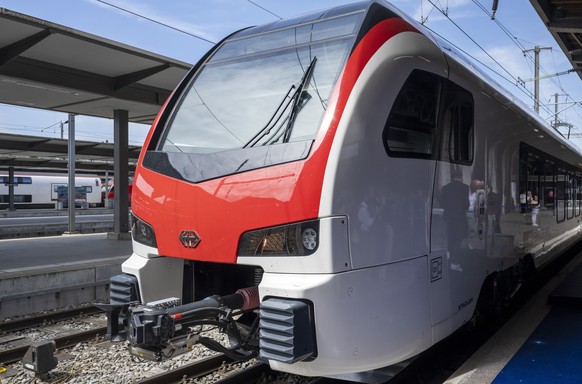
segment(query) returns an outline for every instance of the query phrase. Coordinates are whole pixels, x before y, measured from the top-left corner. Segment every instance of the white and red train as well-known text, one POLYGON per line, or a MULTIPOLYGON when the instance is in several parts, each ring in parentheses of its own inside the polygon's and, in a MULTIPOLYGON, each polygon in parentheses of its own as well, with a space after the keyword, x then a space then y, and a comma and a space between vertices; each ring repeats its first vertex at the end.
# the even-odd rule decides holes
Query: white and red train
POLYGON ((511 298, 527 276, 581 238, 581 155, 574 147, 442 41, 386 2, 372 0, 239 31, 220 42, 193 68, 161 110, 145 142, 135 174, 132 202, 133 255, 122 266, 123 274, 112 278, 109 309, 110 335, 115 340, 128 339, 132 354, 158 360, 187 350, 194 341, 242 359, 256 356, 276 370, 311 376, 334 375, 366 371, 408 360, 452 333, 473 317, 477 309, 493 308, 511 298), (192 325, 216 324, 231 337, 231 345, 224 346, 195 334, 192 325))

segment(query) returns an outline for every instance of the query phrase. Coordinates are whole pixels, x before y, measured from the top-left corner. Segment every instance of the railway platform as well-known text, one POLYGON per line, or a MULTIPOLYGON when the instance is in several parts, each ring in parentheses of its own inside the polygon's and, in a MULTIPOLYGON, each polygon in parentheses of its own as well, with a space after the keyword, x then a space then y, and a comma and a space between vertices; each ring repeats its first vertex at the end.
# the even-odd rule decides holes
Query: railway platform
POLYGON ((121 265, 131 254, 131 241, 121 240, 109 240, 106 233, 97 233, 31 238, 24 238, 0 240, 0 321, 9 317, 25 315, 50 309, 55 309, 93 301, 106 296, 107 285, 110 277, 121 272, 121 265))
POLYGON ((582 253, 579 253, 533 297, 479 350, 456 371, 444 384, 452 384, 487 383, 498 384, 523 383, 527 384, 548 383, 582 383, 582 372, 579 368, 579 362, 582 355, 582 253))
MULTIPOLYGON (((54 236, 63 234, 69 230, 69 225, 68 210, 48 209, 21 209, 14 211, 0 210, 0 239, 21 238, 31 238, 45 236, 54 236)), ((75 231, 81 233, 88 233, 111 232, 114 230, 114 213, 112 209, 96 207, 98 208, 76 209, 75 213, 76 220, 75 225, 75 231)))

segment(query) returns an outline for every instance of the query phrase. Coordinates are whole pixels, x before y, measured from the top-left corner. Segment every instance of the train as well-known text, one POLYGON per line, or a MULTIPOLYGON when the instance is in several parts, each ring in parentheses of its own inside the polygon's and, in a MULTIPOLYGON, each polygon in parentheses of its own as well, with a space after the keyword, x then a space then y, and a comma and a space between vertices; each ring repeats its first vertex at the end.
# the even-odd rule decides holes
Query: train
MULTIPOLYGON (((60 174, 15 174, 12 181, 14 192, 14 205, 16 209, 37 208, 53 208, 66 207, 68 204, 67 196, 68 184, 68 176, 60 174)), ((75 177, 76 199, 76 204, 85 207, 103 205, 102 192, 102 183, 100 177, 93 175, 79 175, 75 177)), ((0 208, 8 208, 10 200, 9 193, 10 177, 8 174, 0 175, 0 208)))
POLYGON ((132 356, 157 361, 190 351, 196 342, 239 360, 257 358, 275 370, 306 376, 335 376, 363 373, 409 361, 483 313, 492 313, 506 306, 532 275, 581 239, 582 159, 580 151, 453 47, 387 2, 375 0, 338 7, 237 31, 214 46, 190 71, 163 106, 149 132, 139 158, 133 184, 131 223, 133 254, 122 264, 122 273, 111 278, 109 296, 96 305, 107 310, 109 339, 127 343, 132 356), (200 333, 200 326, 213 326, 226 335, 227 341, 200 333))

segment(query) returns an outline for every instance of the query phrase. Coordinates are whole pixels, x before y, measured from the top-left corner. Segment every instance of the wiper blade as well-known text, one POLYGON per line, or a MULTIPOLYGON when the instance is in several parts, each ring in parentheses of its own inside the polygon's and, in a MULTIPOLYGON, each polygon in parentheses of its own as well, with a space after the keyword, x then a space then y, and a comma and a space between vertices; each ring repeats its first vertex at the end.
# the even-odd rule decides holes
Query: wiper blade
POLYGON ((279 121, 283 115, 283 114, 293 99, 293 97, 289 96, 295 88, 295 84, 292 84, 285 96, 275 111, 271 116, 269 120, 265 126, 255 135, 248 141, 243 146, 242 148, 253 147, 259 143, 261 139, 269 134, 273 128, 279 121))
POLYGON ((298 113, 311 97, 308 93, 302 95, 305 87, 312 75, 317 58, 314 57, 307 68, 298 84, 292 84, 279 105, 273 113, 265 126, 243 146, 243 148, 252 147, 260 143, 262 139, 269 135, 275 126, 278 127, 262 145, 272 144, 278 141, 283 134, 285 136, 283 142, 288 142, 294 120, 298 113), (290 112, 285 115, 285 111, 289 109, 291 107, 290 112), (285 129, 280 133, 284 125, 285 129))
POLYGON ((298 114, 312 97, 306 90, 304 95, 304 89, 309 82, 311 78, 318 58, 314 56, 298 85, 294 98, 293 104, 291 109, 285 130, 283 136, 283 142, 289 142, 294 123, 296 118, 298 114))

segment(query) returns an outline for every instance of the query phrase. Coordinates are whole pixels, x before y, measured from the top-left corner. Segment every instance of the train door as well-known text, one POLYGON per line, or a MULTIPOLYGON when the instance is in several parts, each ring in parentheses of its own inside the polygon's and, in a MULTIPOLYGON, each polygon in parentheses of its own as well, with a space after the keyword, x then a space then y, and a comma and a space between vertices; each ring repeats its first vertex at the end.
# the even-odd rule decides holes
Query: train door
POLYGON ((50 183, 50 200, 55 202, 59 200, 66 199, 66 196, 65 196, 68 185, 67 183, 50 183))
POLYGON ((431 268, 431 303, 432 325, 434 326, 461 311, 473 307, 477 300, 472 288, 479 279, 477 274, 480 255, 484 256, 487 242, 487 227, 484 156, 482 150, 477 148, 475 142, 482 142, 476 136, 474 120, 474 101, 473 94, 453 81, 448 81, 439 119, 440 149, 435 178, 435 190, 431 223, 431 254, 429 261, 431 268))

